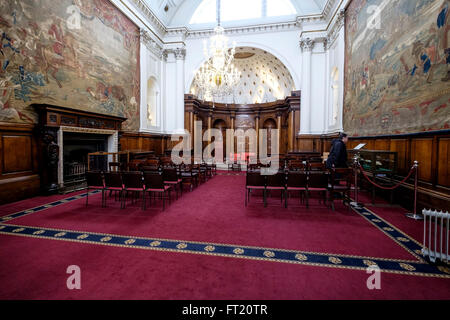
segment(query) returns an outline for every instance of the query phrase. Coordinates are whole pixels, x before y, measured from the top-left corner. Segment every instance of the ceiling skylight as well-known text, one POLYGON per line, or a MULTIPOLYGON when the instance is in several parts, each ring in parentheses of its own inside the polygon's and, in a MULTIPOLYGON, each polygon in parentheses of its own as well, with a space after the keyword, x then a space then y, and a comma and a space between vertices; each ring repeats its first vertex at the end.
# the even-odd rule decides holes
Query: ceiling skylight
MULTIPOLYGON (((246 20, 270 17, 293 15, 297 14, 297 12, 290 0, 221 0, 221 21, 229 21, 246 20)), ((216 0, 203 0, 194 13, 190 21, 190 24, 194 24, 211 23, 216 21, 216 7, 217 5, 216 0)))

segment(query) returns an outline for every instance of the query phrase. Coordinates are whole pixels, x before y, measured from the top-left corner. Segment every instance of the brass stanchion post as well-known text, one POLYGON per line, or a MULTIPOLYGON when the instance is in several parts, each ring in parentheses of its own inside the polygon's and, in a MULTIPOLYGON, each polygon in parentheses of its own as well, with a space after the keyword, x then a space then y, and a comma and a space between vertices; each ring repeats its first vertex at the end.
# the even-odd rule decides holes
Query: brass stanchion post
POLYGON ((406 217, 416 220, 423 220, 423 216, 418 214, 417 213, 417 208, 418 188, 418 175, 419 163, 418 161, 414 161, 415 176, 414 191, 414 204, 413 213, 410 213, 406 214, 406 217))

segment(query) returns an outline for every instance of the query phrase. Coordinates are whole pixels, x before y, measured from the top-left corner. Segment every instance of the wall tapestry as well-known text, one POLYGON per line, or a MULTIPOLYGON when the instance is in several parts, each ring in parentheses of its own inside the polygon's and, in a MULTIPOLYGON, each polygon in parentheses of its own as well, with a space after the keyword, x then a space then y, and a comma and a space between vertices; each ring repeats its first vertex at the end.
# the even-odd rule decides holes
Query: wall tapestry
POLYGON ((344 129, 354 136, 397 134, 450 129, 450 31, 449 20, 450 0, 353 0, 346 12, 346 55, 344 117, 344 129))
POLYGON ((19 123, 37 123, 37 116, 29 104, 42 103, 125 117, 129 120, 122 125, 124 130, 135 131, 139 129, 140 76, 139 61, 139 29, 129 19, 107 0, 12 0, 0 2, 0 121, 19 123))

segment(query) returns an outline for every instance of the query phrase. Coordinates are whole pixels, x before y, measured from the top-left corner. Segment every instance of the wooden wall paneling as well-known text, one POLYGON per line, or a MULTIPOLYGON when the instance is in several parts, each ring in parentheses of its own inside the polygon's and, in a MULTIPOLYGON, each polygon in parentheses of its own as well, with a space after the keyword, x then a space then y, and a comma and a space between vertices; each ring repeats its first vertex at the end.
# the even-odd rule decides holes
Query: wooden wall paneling
POLYGON ((390 150, 390 140, 392 139, 376 139, 374 143, 374 150, 390 150))
POLYGON ((433 138, 423 138, 421 139, 414 139, 411 144, 411 158, 414 163, 415 160, 419 161, 419 179, 423 181, 432 184, 432 160, 433 142, 433 138))
POLYGON ((408 140, 406 139, 392 139, 390 143, 390 149, 388 150, 392 151, 397 152, 398 158, 397 167, 397 171, 399 175, 407 175, 410 169, 411 168, 407 166, 407 146, 408 140))
POLYGON ((438 176, 438 170, 439 153, 438 155, 439 150, 438 145, 439 141, 437 136, 433 136, 432 146, 431 169, 431 179, 433 186, 437 186, 438 176))
POLYGON ((3 174, 7 174, 25 172, 32 172, 33 169, 32 164, 32 157, 33 153, 32 146, 32 136, 18 135, 3 135, 2 140, 3 140, 4 156, 3 170, 3 174))
POLYGON ((33 126, 27 125, 0 125, 0 204, 11 202, 38 195, 40 189, 39 162, 38 158, 37 137, 34 133, 33 126))
POLYGON ((437 169, 438 175, 437 184, 446 187, 450 187, 450 138, 439 138, 438 141, 438 155, 439 153, 437 169))

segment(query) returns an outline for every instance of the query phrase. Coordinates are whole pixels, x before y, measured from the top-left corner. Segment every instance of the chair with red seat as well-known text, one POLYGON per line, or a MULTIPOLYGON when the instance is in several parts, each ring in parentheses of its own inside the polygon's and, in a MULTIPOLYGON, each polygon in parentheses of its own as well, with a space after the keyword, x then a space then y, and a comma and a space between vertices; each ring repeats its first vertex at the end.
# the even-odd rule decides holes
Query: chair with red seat
MULTIPOLYGON (((352 168, 332 168, 331 171, 331 178, 328 187, 330 194, 331 205, 334 212, 334 200, 339 193, 342 197, 344 203, 346 202, 350 203, 350 193, 352 184, 353 170, 352 168)), ((348 208, 350 211, 350 204, 348 208)))
POLYGON ((88 171, 90 172, 86 172, 86 176, 87 186, 86 191, 87 189, 86 200, 86 206, 88 206, 89 190, 101 190, 102 192, 102 205, 103 207, 104 197, 105 186, 104 183, 103 176, 102 172, 98 171, 88 171))
MULTIPOLYGON (((122 200, 124 187, 123 185, 122 174, 118 172, 107 172, 104 174, 105 184, 105 189, 104 187, 105 192, 108 191, 112 191, 119 192, 119 201, 121 201, 121 209, 122 207, 122 200)), ((107 197, 105 195, 104 200, 104 207, 106 207, 106 203, 107 197)))
MULTIPOLYGON (((123 207, 124 209, 126 206, 126 201, 128 194, 128 192, 132 192, 132 194, 138 193, 138 194, 142 192, 142 198, 144 198, 145 193, 143 180, 143 176, 142 172, 125 172, 121 174, 123 175, 122 176, 124 188, 123 193, 124 191, 124 196, 122 197, 123 207)), ((142 207, 143 209, 143 205, 142 203, 142 207)))
POLYGON ((178 199, 178 189, 180 189, 181 197, 183 192, 182 184, 182 180, 178 173, 177 169, 175 168, 167 168, 163 170, 164 183, 167 185, 173 186, 175 190, 176 194, 176 198, 178 199))
MULTIPOLYGON (((308 174, 308 182, 307 197, 309 201, 311 191, 312 192, 320 192, 325 205, 326 205, 326 200, 328 197, 327 192, 328 194, 329 178, 329 173, 325 171, 310 171, 308 174)), ((320 204, 320 199, 319 202, 320 204)))
POLYGON ((265 202, 265 194, 266 180, 266 176, 261 175, 260 171, 254 170, 256 171, 248 171, 246 177, 246 184, 245 203, 246 207, 247 205, 250 201, 250 197, 253 190, 262 190, 263 194, 264 204, 265 202))
POLYGON ((288 203, 289 193, 293 191, 299 191, 300 193, 300 201, 302 200, 305 193, 306 193, 306 202, 307 208, 309 207, 308 190, 308 176, 306 171, 296 171, 292 172, 288 172, 286 188, 285 206, 287 209, 288 203))
POLYGON ((145 172, 144 175, 145 192, 144 193, 144 210, 146 209, 146 205, 145 194, 148 193, 150 194, 150 201, 151 199, 151 194, 154 193, 158 193, 162 196, 163 204, 163 211, 165 208, 165 202, 167 192, 168 194, 168 198, 170 203, 170 191, 172 190, 172 186, 164 184, 164 178, 162 174, 149 173, 145 172))
MULTIPOLYGON (((281 202, 283 201, 283 197, 286 193, 286 179, 285 172, 283 171, 278 171, 278 172, 272 175, 268 175, 267 178, 266 189, 266 193, 271 191, 280 191, 281 193, 281 202)), ((265 206, 267 206, 267 200, 266 198, 265 206)))

